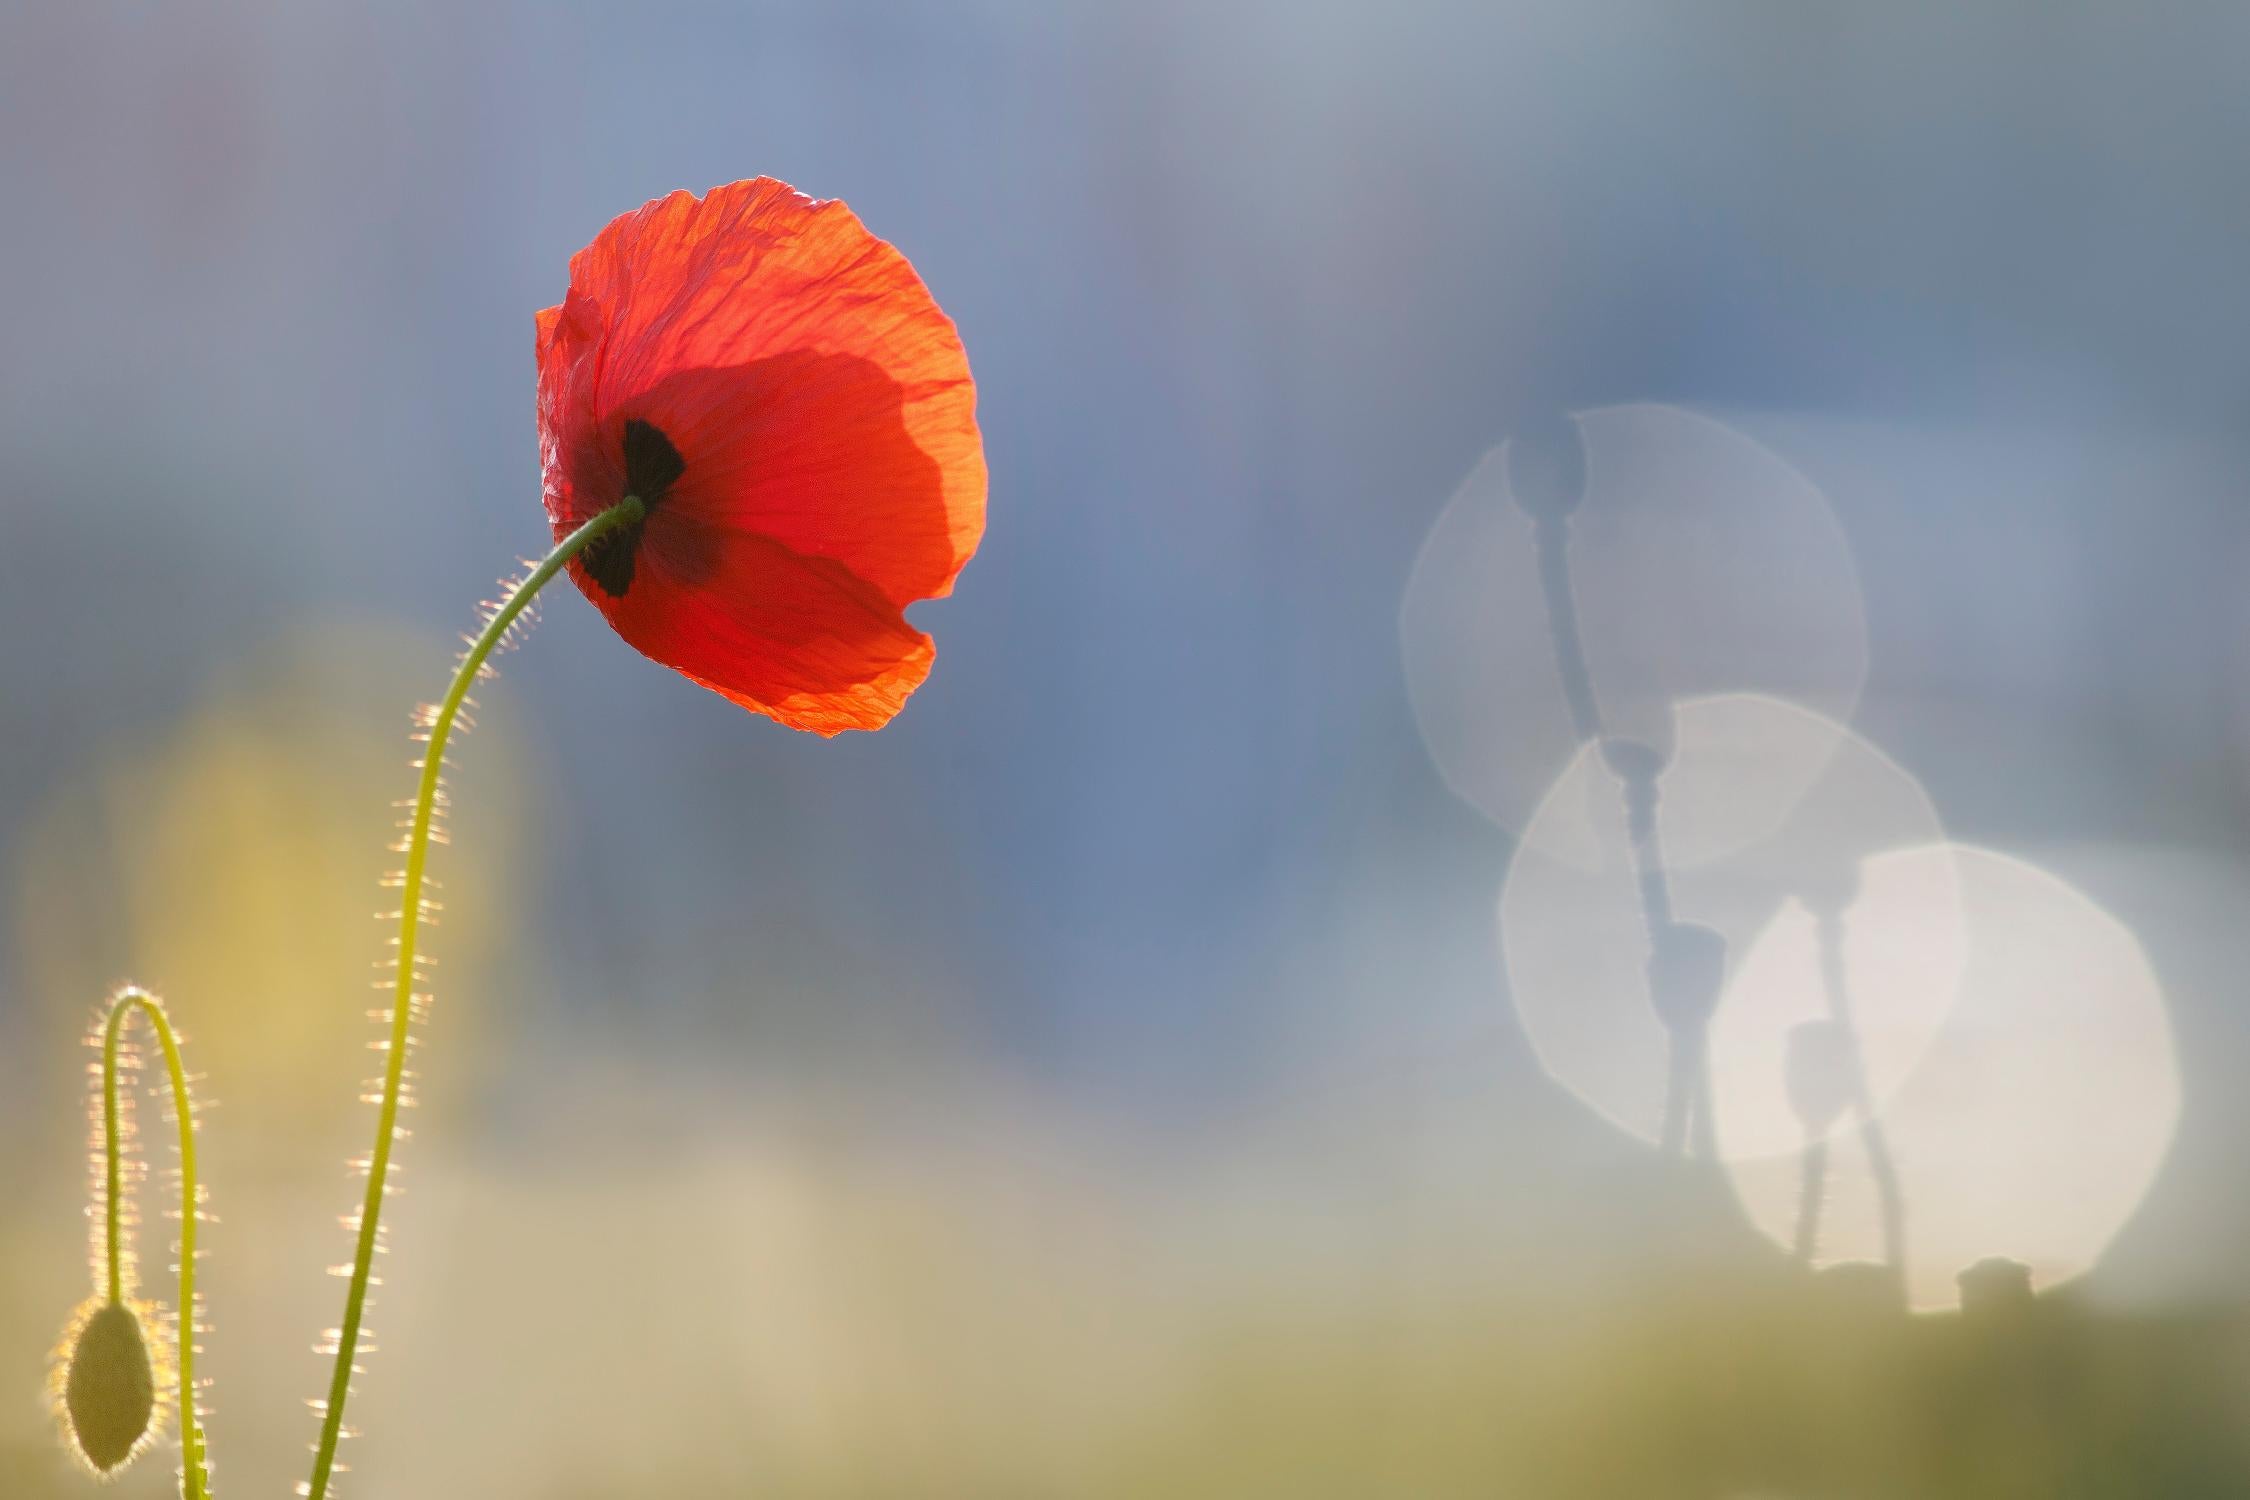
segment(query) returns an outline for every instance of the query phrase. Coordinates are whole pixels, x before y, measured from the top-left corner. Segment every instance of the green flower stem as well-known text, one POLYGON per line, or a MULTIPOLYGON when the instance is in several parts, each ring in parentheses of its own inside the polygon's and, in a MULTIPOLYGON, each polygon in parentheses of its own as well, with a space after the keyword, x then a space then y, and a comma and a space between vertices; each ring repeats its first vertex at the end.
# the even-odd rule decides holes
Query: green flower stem
POLYGON ((311 1478, 303 1493, 310 1500, 325 1500, 338 1446, 362 1324, 398 1118, 414 1003, 417 943, 432 822, 440 786, 443 757, 459 711, 485 663, 531 600, 570 560, 609 532, 643 519, 647 509, 638 497, 628 496, 564 538, 499 605, 463 657, 439 709, 430 721, 405 851, 396 951, 396 984, 374 1145, 368 1159, 366 1192, 358 1221, 355 1253, 311 1478))
POLYGON ((115 996, 105 1025, 102 1060, 106 1194, 106 1266, 108 1299, 113 1305, 123 1301, 126 1289, 123 1269, 121 1119, 118 1080, 119 1039, 124 1022, 135 1009, 145 1017, 156 1035, 165 1058, 177 1121, 181 1202, 178 1256, 177 1365, 180 1394, 182 1458, 181 1480, 184 1500, 206 1500, 209 1490, 207 1446, 198 1411, 195 1377, 195 1278, 200 1207, 192 1105, 188 1080, 177 1041, 161 1003, 149 992, 128 985, 115 996))

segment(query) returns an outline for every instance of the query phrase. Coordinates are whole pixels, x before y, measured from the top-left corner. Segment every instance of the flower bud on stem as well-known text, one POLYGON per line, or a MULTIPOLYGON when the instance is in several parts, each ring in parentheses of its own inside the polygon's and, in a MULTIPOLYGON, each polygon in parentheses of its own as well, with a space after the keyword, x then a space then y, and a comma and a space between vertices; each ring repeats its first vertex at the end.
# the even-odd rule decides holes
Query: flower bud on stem
POLYGON ((195 1282, 200 1204, 192 1099, 178 1043, 161 1002, 146 990, 127 985, 114 996, 101 1027, 101 1116, 103 1231, 96 1264, 97 1290, 76 1312, 62 1342, 53 1384, 59 1416, 68 1444, 79 1458, 104 1477, 115 1473, 157 1438, 173 1371, 155 1306, 132 1299, 132 1258, 123 1193, 126 1124, 118 1082, 123 1024, 136 1010, 150 1023, 165 1058, 178 1130, 179 1215, 178 1302, 174 1322, 182 1453, 180 1476, 183 1500, 208 1500, 208 1452, 198 1409, 194 1367, 198 1321, 195 1282))

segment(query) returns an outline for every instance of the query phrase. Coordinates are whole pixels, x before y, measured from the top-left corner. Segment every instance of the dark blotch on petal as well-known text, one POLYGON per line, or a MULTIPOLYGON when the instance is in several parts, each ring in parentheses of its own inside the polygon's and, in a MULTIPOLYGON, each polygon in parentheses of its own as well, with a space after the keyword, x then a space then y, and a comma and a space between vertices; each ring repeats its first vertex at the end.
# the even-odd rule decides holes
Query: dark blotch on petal
MULTIPOLYGON (((648 510, 653 511, 685 471, 684 459, 669 438, 656 425, 640 419, 626 420, 623 445, 626 475, 625 495, 637 496, 648 510)), ((637 522, 612 532, 590 545, 580 557, 585 573, 611 597, 624 597, 632 583, 644 523, 637 522)))
POLYGON ((579 560, 585 574, 612 598, 625 596, 633 580, 643 523, 635 522, 609 532, 586 547, 579 560))
POLYGON ((630 419, 625 423, 624 448, 626 472, 626 494, 638 496, 652 511, 684 472, 685 464, 678 450, 665 434, 653 424, 639 419, 630 419))

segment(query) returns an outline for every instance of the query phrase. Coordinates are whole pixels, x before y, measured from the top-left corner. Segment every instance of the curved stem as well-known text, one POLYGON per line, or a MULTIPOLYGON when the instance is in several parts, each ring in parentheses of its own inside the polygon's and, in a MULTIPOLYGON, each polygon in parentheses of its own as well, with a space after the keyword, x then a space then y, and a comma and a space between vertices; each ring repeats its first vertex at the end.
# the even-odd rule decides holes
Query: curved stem
POLYGON ((326 1500, 362 1326, 399 1111, 415 998, 416 957, 428 850, 445 749, 461 707, 485 663, 531 600, 570 560, 608 532, 642 519, 647 510, 640 498, 629 496, 564 537, 505 598, 462 658, 445 697, 431 720, 406 845, 395 959, 397 971, 375 1141, 367 1163, 367 1187, 358 1220, 355 1252, 343 1316, 335 1341, 335 1361, 310 1480, 302 1493, 310 1500, 326 1500))
POLYGON ((194 1368, 196 1327, 195 1276, 200 1206, 192 1105, 186 1073, 177 1041, 160 1001, 146 990, 128 986, 115 995, 104 1030, 102 1063, 106 1181, 106 1262, 108 1298, 113 1305, 124 1300, 121 1214, 121 1131, 118 1077, 119 1038, 126 1018, 137 1009, 147 1020, 156 1035, 165 1058, 177 1121, 181 1202, 178 1256, 177 1361, 181 1414, 183 1500, 205 1500, 209 1490, 207 1446, 198 1411, 194 1368))

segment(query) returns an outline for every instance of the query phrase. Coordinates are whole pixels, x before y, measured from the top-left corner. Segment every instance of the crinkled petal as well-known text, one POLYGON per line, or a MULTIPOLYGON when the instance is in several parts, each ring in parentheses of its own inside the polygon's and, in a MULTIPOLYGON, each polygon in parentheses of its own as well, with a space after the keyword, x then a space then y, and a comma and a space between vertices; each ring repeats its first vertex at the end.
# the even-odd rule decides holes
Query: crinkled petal
POLYGON ((573 262, 569 298, 540 317, 541 412, 549 512, 559 535, 619 498, 616 453, 628 417, 654 422, 684 454, 687 470, 668 504, 701 520, 768 536, 797 553, 838 562, 898 605, 945 594, 982 535, 986 478, 968 363, 955 330, 906 259, 866 230, 842 202, 813 200, 769 178, 721 187, 701 198, 678 192, 613 221, 573 262))
POLYGON ((798 554, 772 538, 713 526, 683 523, 645 537, 634 584, 624 595, 612 597, 586 579, 581 564, 571 566, 580 586, 630 645, 739 704, 793 728, 831 735, 847 729, 876 729, 891 720, 930 671, 935 648, 879 591, 831 559, 798 554))

